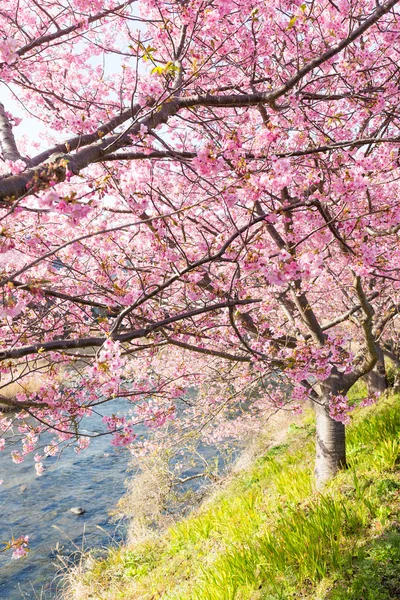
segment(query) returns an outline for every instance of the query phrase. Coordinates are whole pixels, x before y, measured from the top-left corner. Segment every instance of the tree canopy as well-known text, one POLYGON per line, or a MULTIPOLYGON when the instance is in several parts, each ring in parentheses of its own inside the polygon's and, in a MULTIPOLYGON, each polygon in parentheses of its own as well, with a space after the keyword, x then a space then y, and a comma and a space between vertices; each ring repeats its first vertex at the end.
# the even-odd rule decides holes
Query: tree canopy
POLYGON ((126 398, 128 412, 104 420, 115 445, 132 445, 137 422, 158 428, 179 415, 180 402, 188 407, 182 428, 193 425, 200 429, 212 421, 226 435, 239 427, 238 421, 222 420, 226 411, 246 401, 241 426, 254 426, 266 405, 296 409, 309 397, 317 407, 317 479, 322 485, 344 461, 344 425, 348 418, 347 390, 375 366, 384 340, 392 338, 399 306, 400 220, 399 169, 399 0, 308 0, 300 4, 291 0, 131 0, 118 4, 110 0, 75 0, 29 1, 0 0, 0 78, 5 95, 0 106, 0 165, 1 401, 18 412, 0 419, 0 448, 11 442, 15 462, 35 451, 37 473, 41 475, 43 458, 71 442, 84 449, 91 437, 79 435, 79 421, 112 397, 126 398), (44 449, 39 445, 42 431, 54 430, 54 441, 44 449), (185 401, 189 388, 199 390, 195 402, 185 401))

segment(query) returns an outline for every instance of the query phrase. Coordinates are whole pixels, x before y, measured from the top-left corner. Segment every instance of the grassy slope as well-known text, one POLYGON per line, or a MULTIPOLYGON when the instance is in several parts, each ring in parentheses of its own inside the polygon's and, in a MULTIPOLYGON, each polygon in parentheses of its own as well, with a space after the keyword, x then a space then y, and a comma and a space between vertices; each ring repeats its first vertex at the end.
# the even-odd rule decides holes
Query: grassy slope
POLYGON ((179 522, 164 534, 129 549, 123 548, 111 551, 107 559, 93 564, 90 570, 81 577, 75 599, 134 600, 273 600, 303 599, 324 600, 393 600, 400 597, 400 496, 400 470, 396 467, 400 456, 400 397, 393 397, 377 406, 355 412, 352 425, 348 430, 348 470, 339 474, 322 495, 313 490, 314 425, 310 422, 301 427, 292 427, 288 443, 274 448, 256 462, 251 469, 240 473, 190 517, 179 522))

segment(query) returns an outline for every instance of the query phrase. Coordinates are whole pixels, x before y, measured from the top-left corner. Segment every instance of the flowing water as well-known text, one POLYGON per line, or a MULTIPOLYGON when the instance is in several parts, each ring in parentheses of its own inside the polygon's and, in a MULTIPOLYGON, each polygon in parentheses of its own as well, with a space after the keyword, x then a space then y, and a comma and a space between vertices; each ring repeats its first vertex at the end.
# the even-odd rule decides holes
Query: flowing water
MULTIPOLYGON (((129 453, 125 450, 116 450, 110 444, 109 435, 93 439, 87 449, 78 454, 71 448, 64 449, 61 458, 48 458, 44 462, 47 468, 42 477, 37 477, 31 460, 15 465, 6 451, 1 452, 0 477, 4 482, 0 489, 0 499, 2 514, 0 524, 0 542, 29 534, 31 551, 26 557, 19 560, 11 560, 11 552, 0 553, 0 600, 55 599, 60 580, 56 573, 62 566, 57 554, 69 560, 75 551, 75 560, 79 555, 79 551, 108 546, 123 539, 123 525, 118 526, 110 520, 109 512, 125 492, 124 481, 128 477, 129 453), (86 512, 78 517, 70 511, 71 507, 82 507, 86 512)), ((118 411, 118 399, 102 406, 102 414, 110 415, 118 411)), ((102 430, 101 416, 90 417, 90 428, 102 430)), ((217 455, 216 450, 209 447, 202 447, 202 455, 208 459, 217 455)), ((199 480, 194 479, 190 487, 200 486, 199 480)), ((143 427, 139 434, 145 435, 147 429, 143 427)), ((185 472, 186 476, 196 471, 196 467, 191 471, 185 472)))
MULTIPOLYGON (((92 439, 90 447, 78 454, 71 448, 65 449, 60 458, 47 458, 44 462, 47 468, 41 478, 37 477, 31 460, 15 465, 6 451, 1 452, 0 477, 4 482, 0 489, 0 499, 2 514, 0 524, 0 542, 29 534, 31 551, 26 558, 12 561, 10 552, 0 554, 0 600, 16 600, 42 598, 54 598, 57 582, 54 578, 61 563, 54 557, 57 552, 69 557, 74 550, 112 544, 112 538, 121 539, 123 532, 117 529, 115 523, 111 523, 108 513, 123 494, 130 454, 125 450, 116 451, 110 444, 109 435, 92 439), (78 506, 84 508, 86 512, 79 516, 72 514, 69 509, 78 506), (43 593, 42 587, 47 588, 47 594, 43 593)), ((116 411, 115 401, 104 406, 102 414, 111 414, 116 411)), ((90 427, 101 429, 101 416, 90 418, 90 427)))

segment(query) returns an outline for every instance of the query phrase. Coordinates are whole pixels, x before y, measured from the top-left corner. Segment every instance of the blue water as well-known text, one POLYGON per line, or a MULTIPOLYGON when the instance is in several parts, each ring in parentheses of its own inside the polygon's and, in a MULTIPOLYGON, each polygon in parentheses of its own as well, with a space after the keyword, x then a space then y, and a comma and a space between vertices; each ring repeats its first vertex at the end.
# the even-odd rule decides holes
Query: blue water
MULTIPOLYGON (((128 477, 130 455, 128 451, 111 447, 108 435, 92 439, 87 449, 78 454, 71 448, 64 449, 61 457, 48 458, 44 462, 47 471, 40 477, 36 477, 32 459, 20 464, 14 464, 6 451, 1 452, 0 477, 5 482, 0 488, 0 503, 2 514, 0 525, 0 542, 29 534, 31 551, 24 559, 11 560, 11 552, 0 553, 0 600, 54 600, 61 585, 60 572, 62 565, 57 555, 63 557, 71 565, 73 560, 79 559, 80 551, 94 548, 109 547, 123 539, 124 524, 117 525, 109 518, 109 513, 125 492, 124 482, 128 477), (83 507, 86 513, 78 517, 70 512, 71 507, 83 507)), ((102 405, 101 415, 91 417, 87 422, 88 429, 102 431, 104 427, 101 421, 102 415, 111 415, 124 407, 116 400, 102 405)), ((225 461, 215 448, 208 446, 198 446, 199 453, 208 460, 218 456, 220 471, 224 469, 225 461)), ((205 469, 203 464, 187 460, 188 469, 181 476, 186 477, 205 469)), ((205 483, 200 479, 195 479, 187 485, 193 489, 198 489, 205 483)), ((143 426, 138 434, 146 436, 147 429, 143 426)))
MULTIPOLYGON (((49 458, 44 461, 46 472, 40 477, 36 477, 32 459, 20 464, 14 464, 6 451, 1 452, 0 477, 4 482, 0 489, 0 503, 2 514, 0 525, 0 542, 29 534, 31 551, 26 558, 12 561, 10 552, 0 554, 0 600, 14 600, 42 598, 54 598, 58 582, 55 576, 61 565, 55 554, 70 557, 74 551, 110 545, 123 538, 123 529, 110 521, 109 512, 124 493, 124 487, 130 456, 126 450, 116 450, 110 444, 109 435, 92 439, 90 447, 78 454, 71 448, 65 449, 60 458, 49 458), (85 515, 77 516, 70 512, 70 507, 83 507, 86 511, 85 515)), ((117 400, 102 406, 102 414, 111 414, 118 409, 117 400)), ((102 430, 101 416, 90 418, 90 428, 102 430)))

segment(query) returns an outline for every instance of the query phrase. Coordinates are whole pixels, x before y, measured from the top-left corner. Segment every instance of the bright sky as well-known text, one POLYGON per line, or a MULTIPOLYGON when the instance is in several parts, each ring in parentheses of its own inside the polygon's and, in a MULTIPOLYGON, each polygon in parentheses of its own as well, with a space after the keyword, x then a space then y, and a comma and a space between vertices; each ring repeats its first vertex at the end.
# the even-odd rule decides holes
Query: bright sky
MULTIPOLYGON (((0 100, 4 105, 6 110, 14 116, 22 119, 21 125, 13 128, 13 131, 17 144, 22 143, 28 154, 35 155, 48 147, 48 143, 41 139, 47 127, 40 121, 40 113, 35 114, 31 111, 32 117, 27 113, 18 97, 18 87, 14 85, 6 85, 0 80, 0 100), (29 143, 31 140, 40 144, 39 148, 35 147, 31 147, 31 152, 29 152, 29 143)), ((120 70, 122 61, 127 59, 116 55, 106 54, 104 57, 101 55, 89 58, 92 64, 100 64, 104 65, 105 76, 109 76, 120 70)), ((74 131, 70 131, 65 135, 61 135, 58 131, 55 134, 58 143, 74 135, 74 131)), ((77 49, 79 52, 79 44, 77 44, 77 49)))

